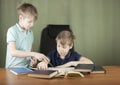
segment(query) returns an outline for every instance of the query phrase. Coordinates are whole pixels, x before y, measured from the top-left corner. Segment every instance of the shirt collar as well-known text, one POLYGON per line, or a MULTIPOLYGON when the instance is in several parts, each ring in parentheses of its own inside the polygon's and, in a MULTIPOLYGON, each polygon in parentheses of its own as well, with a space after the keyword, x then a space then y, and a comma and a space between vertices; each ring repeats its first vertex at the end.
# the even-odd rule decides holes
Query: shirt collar
MULTIPOLYGON (((70 57, 71 53, 71 51, 69 51, 67 55, 66 55, 64 59, 66 59, 70 57)), ((60 58, 60 56, 58 52, 57 53, 57 58, 60 58)))
MULTIPOLYGON (((16 23, 17 28, 18 26, 19 31, 24 32, 26 31, 24 30, 20 27, 18 23, 16 23)), ((28 30, 28 32, 31 32, 31 30, 28 30)))

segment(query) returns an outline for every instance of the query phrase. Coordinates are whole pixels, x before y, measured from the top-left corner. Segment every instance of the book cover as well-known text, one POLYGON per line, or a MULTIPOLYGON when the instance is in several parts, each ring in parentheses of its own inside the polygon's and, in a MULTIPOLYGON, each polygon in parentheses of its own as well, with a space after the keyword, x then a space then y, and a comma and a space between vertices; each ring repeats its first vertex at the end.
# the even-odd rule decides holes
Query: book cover
POLYGON ((54 70, 36 70, 30 73, 28 73, 28 76, 32 77, 43 78, 51 78, 55 76, 56 74, 57 76, 58 71, 54 70))
POLYGON ((75 71, 84 72, 91 72, 94 68, 94 64, 77 64, 79 65, 75 66, 75 71))
POLYGON ((31 69, 23 67, 18 67, 20 68, 12 68, 8 69, 11 70, 9 71, 16 75, 26 74, 34 71, 31 70, 31 69))
POLYGON ((105 68, 101 67, 103 66, 95 65, 93 71, 90 73, 106 73, 106 72, 105 68))

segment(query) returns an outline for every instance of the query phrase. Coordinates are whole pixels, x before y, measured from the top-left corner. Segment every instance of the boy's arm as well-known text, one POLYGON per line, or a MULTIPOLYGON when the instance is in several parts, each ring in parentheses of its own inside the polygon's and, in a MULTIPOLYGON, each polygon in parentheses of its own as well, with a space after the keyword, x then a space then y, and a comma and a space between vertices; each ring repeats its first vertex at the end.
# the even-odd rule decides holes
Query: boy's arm
POLYGON ((89 59, 85 57, 82 57, 78 60, 80 61, 71 61, 65 64, 64 64, 56 67, 62 67, 63 68, 73 66, 75 66, 79 64, 93 64, 93 62, 89 59))
POLYGON ((73 66, 75 66, 81 62, 78 61, 71 61, 67 63, 62 65, 56 66, 62 68, 73 66))
POLYGON ((8 45, 8 47, 12 56, 15 57, 31 57, 29 56, 37 58, 39 61, 46 60, 48 58, 46 56, 40 53, 32 52, 23 51, 19 50, 16 49, 16 43, 14 42, 9 42, 8 45))
POLYGON ((88 58, 82 56, 79 60, 79 63, 77 64, 93 64, 93 61, 92 61, 88 58))

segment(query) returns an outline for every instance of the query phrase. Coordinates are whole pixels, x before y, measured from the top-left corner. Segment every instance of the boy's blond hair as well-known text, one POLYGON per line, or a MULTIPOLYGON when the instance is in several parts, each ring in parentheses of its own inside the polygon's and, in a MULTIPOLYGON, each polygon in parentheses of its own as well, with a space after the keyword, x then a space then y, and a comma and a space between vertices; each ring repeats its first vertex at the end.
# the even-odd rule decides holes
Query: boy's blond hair
POLYGON ((63 31, 59 33, 56 38, 56 41, 60 40, 60 42, 63 46, 67 44, 67 45, 72 46, 75 38, 73 34, 71 33, 73 32, 67 31, 63 31))
POLYGON ((27 16, 33 16, 36 21, 38 17, 38 13, 36 7, 31 4, 27 3, 24 3, 22 4, 17 7, 18 13, 18 15, 27 16))

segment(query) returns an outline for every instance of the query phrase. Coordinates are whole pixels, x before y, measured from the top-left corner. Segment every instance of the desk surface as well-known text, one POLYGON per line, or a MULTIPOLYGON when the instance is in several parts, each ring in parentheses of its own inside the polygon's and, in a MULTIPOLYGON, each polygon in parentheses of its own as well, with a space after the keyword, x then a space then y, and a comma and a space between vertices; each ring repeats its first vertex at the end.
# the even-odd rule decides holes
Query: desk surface
POLYGON ((74 85, 72 84, 77 85, 120 85, 120 66, 105 66, 105 68, 107 72, 106 74, 93 74, 85 75, 85 77, 84 78, 78 77, 80 78, 60 78, 46 79, 42 79, 29 77, 26 75, 19 75, 17 76, 13 74, 8 70, 3 68, 0 68, 0 85, 74 85))

